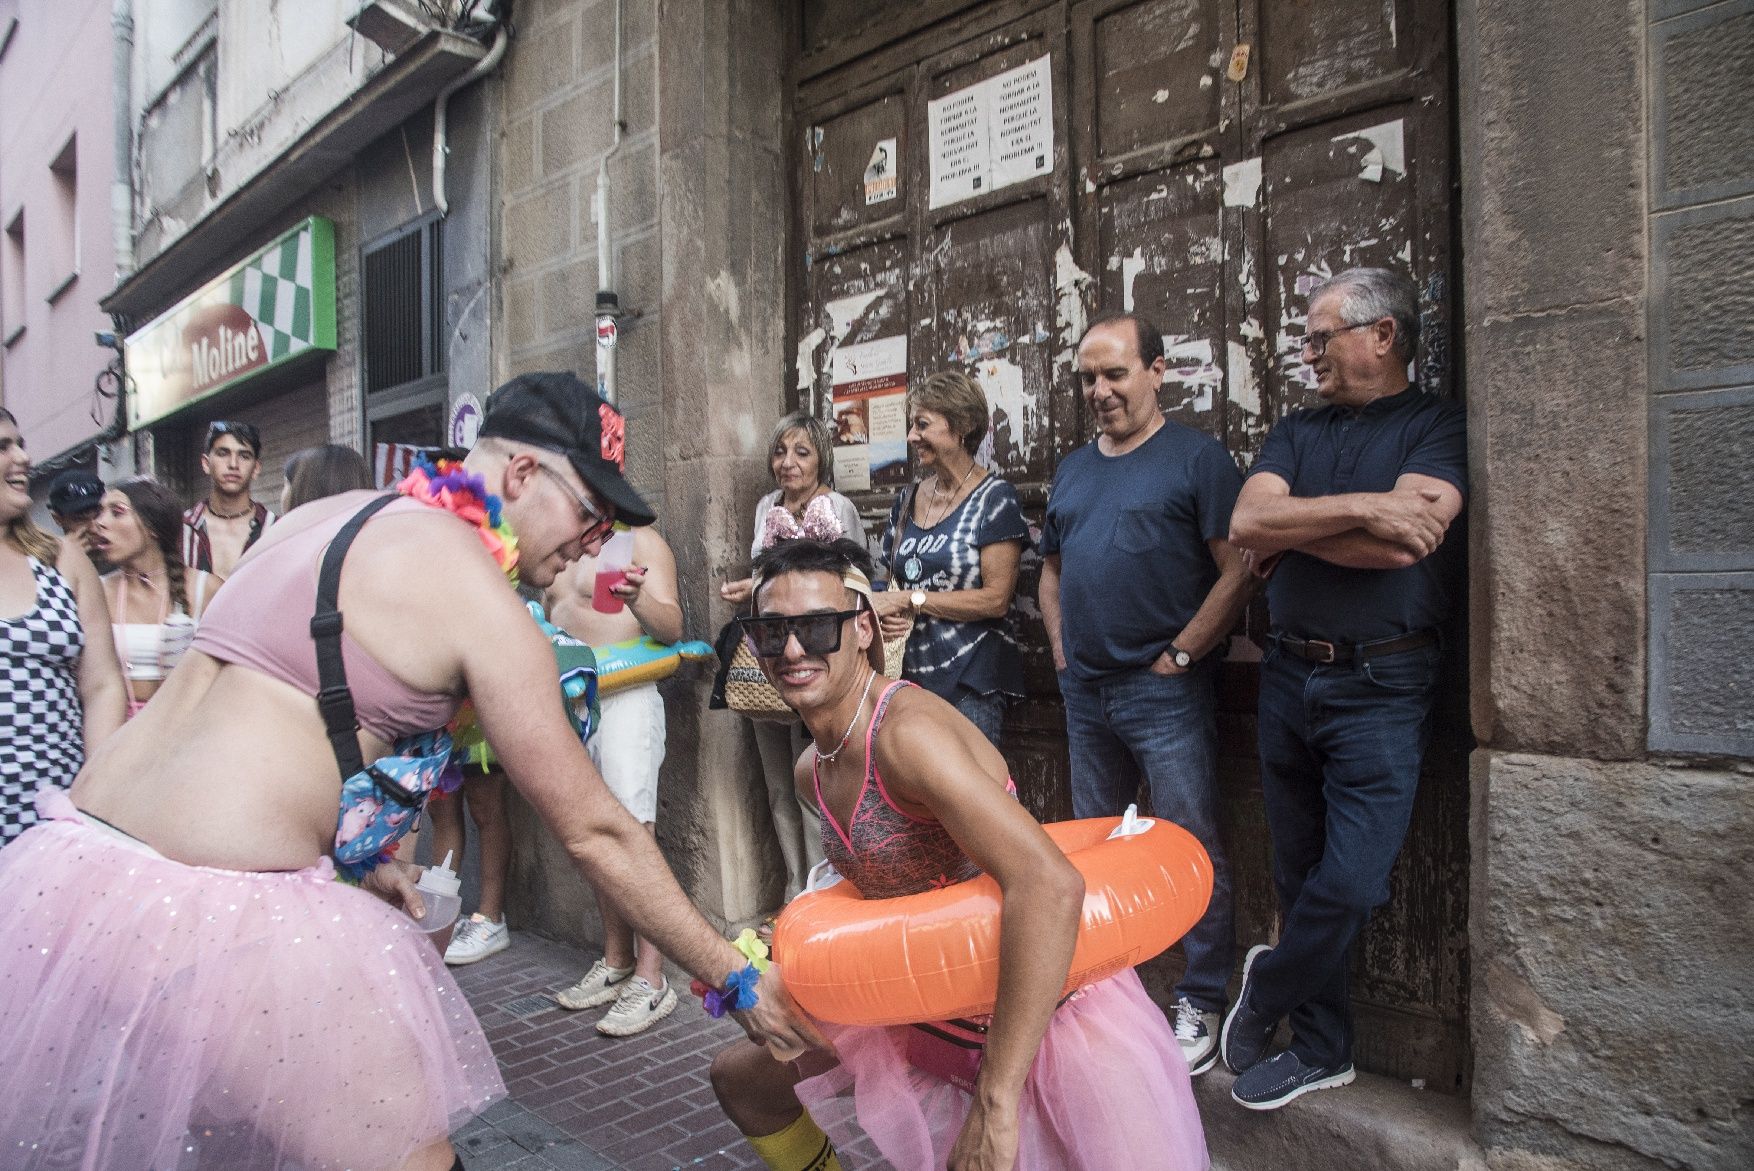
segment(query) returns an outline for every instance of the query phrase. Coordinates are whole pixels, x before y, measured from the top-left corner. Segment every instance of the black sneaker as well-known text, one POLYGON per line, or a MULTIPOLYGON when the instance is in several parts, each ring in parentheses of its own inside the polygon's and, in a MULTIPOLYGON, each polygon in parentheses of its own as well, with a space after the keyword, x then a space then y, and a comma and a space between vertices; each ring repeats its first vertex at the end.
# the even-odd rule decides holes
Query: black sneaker
POLYGON ((1350 1084, 1355 1078, 1354 1066, 1350 1063, 1325 1068, 1306 1065, 1294 1052, 1285 1051, 1257 1064, 1236 1079, 1232 1089, 1232 1098, 1245 1108, 1261 1111, 1277 1109, 1308 1092, 1350 1084))
POLYGON ((1261 1061, 1266 1056, 1279 1021, 1249 1007, 1251 970, 1258 958, 1271 949, 1265 945, 1256 945, 1247 953, 1241 988, 1235 1002, 1223 1023, 1220 1041, 1221 1054, 1225 1064, 1232 1072, 1240 1075, 1261 1061))

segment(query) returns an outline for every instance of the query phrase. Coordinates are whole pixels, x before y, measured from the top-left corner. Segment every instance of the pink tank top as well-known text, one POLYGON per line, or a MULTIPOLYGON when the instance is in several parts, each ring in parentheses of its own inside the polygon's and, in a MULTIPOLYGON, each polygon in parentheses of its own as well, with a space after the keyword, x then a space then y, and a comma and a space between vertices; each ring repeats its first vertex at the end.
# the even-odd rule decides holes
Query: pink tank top
MULTIPOLYGON (((315 608, 316 585, 322 551, 358 508, 344 508, 303 531, 256 550, 215 593, 196 632, 192 647, 221 661, 250 667, 315 697, 318 686, 315 646, 308 627, 315 608)), ((451 695, 417 691, 402 682, 363 650, 344 631, 341 640, 348 681, 361 725, 385 741, 445 726, 454 715, 461 700, 451 695)), ((380 515, 428 508, 418 501, 403 499, 389 504, 380 515)), ((349 493, 363 506, 372 493, 349 493)))
MULTIPOLYGON (((873 746, 876 733, 898 688, 915 684, 898 680, 882 691, 866 735, 867 769, 847 827, 842 828, 821 797, 819 761, 813 764, 813 782, 822 819, 822 840, 825 854, 837 872, 849 880, 865 898, 894 898, 967 880, 982 873, 939 822, 918 818, 902 811, 892 801, 877 770, 873 746)), ((1015 784, 1007 777, 1006 790, 1015 797, 1015 784)))

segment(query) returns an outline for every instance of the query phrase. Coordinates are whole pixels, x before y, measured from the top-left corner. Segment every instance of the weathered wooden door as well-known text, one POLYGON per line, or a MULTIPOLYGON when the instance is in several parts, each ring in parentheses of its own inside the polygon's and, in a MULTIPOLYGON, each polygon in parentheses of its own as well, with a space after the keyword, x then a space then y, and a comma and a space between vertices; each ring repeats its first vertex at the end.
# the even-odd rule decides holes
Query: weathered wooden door
MULTIPOLYGON (((1245 468, 1276 418, 1315 399, 1297 349, 1309 287, 1332 272, 1362 263, 1402 267, 1421 284, 1426 331, 1419 379, 1432 391, 1456 393, 1448 340, 1453 207, 1447 0, 1091 0, 1081 3, 805 0, 798 8, 793 329, 798 400, 829 419, 855 406, 873 444, 887 417, 880 389, 951 366, 975 373, 995 410, 991 464, 1017 486, 1036 520, 1058 458, 1090 437, 1073 374, 1074 347, 1089 314, 1111 308, 1143 312, 1162 328, 1171 364, 1159 398, 1170 417, 1221 438, 1245 468), (969 135, 988 136, 987 166, 970 165, 969 135)), ((1356 956, 1360 1062, 1442 1088, 1466 1078, 1466 733, 1458 679, 1393 889, 1356 956)), ((1271 937, 1275 914, 1253 744, 1254 665, 1266 615, 1257 606, 1224 666, 1222 727, 1227 834, 1237 871, 1238 925, 1245 944, 1271 937)), ((1029 698, 1007 722, 1007 756, 1026 803, 1044 819, 1069 816, 1063 719, 1034 603, 1035 560, 1027 557, 1020 599, 1029 630, 1029 698)), ((889 448, 845 452, 856 498, 877 521, 908 473, 889 448)), ((1172 977, 1173 958, 1153 976, 1172 977)))

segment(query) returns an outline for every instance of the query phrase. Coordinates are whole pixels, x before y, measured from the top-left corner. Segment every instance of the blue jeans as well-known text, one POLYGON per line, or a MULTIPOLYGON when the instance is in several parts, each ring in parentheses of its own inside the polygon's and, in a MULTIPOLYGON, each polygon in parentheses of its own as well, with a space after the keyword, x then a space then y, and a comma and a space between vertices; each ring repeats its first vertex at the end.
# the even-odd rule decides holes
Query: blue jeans
POLYGON ((1094 682, 1081 682, 1068 671, 1059 672, 1059 683, 1065 703, 1074 813, 1079 818, 1119 815, 1136 798, 1142 778, 1148 784, 1151 810, 1187 830, 1201 843, 1212 861, 1214 888, 1206 914, 1181 941, 1187 968, 1175 991, 1204 1011, 1222 1011, 1235 954, 1230 870, 1219 832, 1216 766, 1216 662, 1208 660, 1179 675, 1162 676, 1142 669, 1094 682))
POLYGON ((952 702, 957 711, 977 727, 995 748, 1002 748, 1003 721, 1006 707, 1006 696, 998 691, 983 695, 965 687, 958 687, 952 702))
POLYGON ((1250 1003, 1254 1010, 1291 1018, 1294 1051, 1305 1064, 1329 1068, 1352 1061, 1353 1029, 1347 987, 1349 950, 1374 909, 1388 900, 1390 871, 1407 832, 1430 726, 1441 652, 1436 645, 1372 659, 1364 663, 1315 664, 1271 646, 1261 667, 1258 732, 1262 782, 1281 917, 1280 941, 1251 968, 1250 1003))

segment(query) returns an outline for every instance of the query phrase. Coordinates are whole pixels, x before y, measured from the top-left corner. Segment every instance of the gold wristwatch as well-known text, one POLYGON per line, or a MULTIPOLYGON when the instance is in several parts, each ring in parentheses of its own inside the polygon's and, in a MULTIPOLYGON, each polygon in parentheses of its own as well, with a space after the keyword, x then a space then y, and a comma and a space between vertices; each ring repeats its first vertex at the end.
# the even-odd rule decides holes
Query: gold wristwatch
POLYGON ((921 589, 916 588, 911 593, 909 599, 912 610, 917 615, 921 612, 926 600, 926 593, 921 589))

